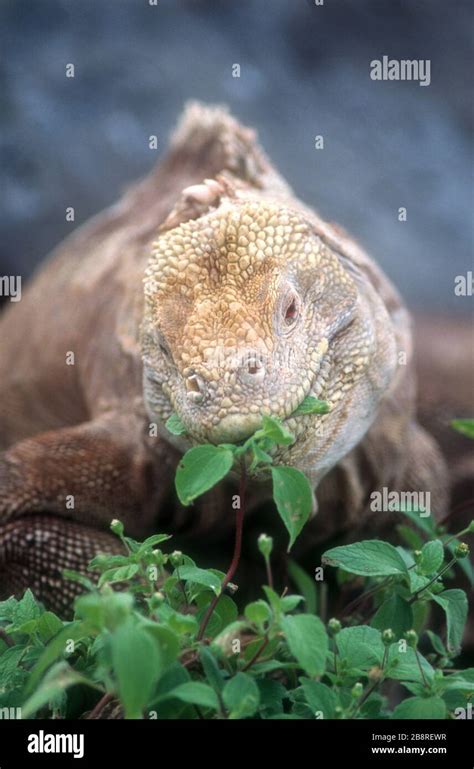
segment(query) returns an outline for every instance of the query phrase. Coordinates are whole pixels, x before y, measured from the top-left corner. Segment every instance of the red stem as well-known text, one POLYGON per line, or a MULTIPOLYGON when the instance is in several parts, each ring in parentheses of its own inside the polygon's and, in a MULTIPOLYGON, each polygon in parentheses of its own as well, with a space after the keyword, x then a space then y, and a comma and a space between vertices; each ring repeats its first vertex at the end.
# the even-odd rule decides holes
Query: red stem
POLYGON ((241 555, 243 524, 245 510, 246 467, 243 459, 241 465, 239 491, 239 497, 240 505, 236 511, 236 523, 233 558, 222 583, 220 592, 213 598, 203 619, 197 635, 197 641, 202 640, 208 623, 226 587, 232 579, 237 569, 241 555))

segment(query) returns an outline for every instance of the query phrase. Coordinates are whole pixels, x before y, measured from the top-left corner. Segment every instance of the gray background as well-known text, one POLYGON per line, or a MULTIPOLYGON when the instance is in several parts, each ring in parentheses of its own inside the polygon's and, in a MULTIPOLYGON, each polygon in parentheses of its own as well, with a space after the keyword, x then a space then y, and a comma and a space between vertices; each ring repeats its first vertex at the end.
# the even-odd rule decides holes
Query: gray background
POLYGON ((65 220, 65 206, 75 206, 77 225, 116 199, 128 182, 147 172, 163 148, 185 100, 192 98, 227 103, 239 118, 256 128, 268 153, 301 197, 319 209, 324 217, 341 223, 376 257, 412 306, 452 312, 468 311, 470 299, 454 297, 453 277, 472 268, 472 147, 468 141, 472 124, 470 75, 474 57, 470 40, 474 13, 463 0, 327 0, 322 8, 308 0, 158 0, 158 7, 150 7, 147 0, 3 0, 0 6, 1 124, 0 273, 29 275, 47 252, 72 228, 65 220), (383 57, 431 59, 431 85, 424 88, 413 82, 373 82, 369 76, 370 60, 383 57), (159 135, 159 153, 148 148, 149 134, 159 135), (324 134, 325 151, 314 150, 314 135, 324 134), (398 206, 408 207, 408 222, 398 222, 398 206), (65 78, 65 64, 75 63, 76 78, 65 78), (241 64, 241 79, 231 77, 232 63, 241 64))

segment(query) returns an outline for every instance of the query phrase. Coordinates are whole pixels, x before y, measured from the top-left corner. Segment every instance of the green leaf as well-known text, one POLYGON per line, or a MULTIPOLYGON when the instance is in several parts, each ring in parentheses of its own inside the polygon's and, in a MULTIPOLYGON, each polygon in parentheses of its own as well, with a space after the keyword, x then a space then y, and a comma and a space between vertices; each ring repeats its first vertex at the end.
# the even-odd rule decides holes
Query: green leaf
POLYGON ((280 600, 280 605, 283 613, 290 613, 304 600, 303 596, 297 595, 284 595, 280 600))
POLYGON ((368 540, 357 543, 334 548, 325 552, 322 557, 322 563, 337 567, 354 574, 369 576, 408 575, 407 566, 395 547, 386 542, 378 540, 368 540))
POLYGON ((417 593, 420 591, 430 583, 430 578, 425 576, 419 575, 413 568, 409 572, 409 586, 411 594, 417 593))
POLYGON ((137 554, 140 557, 147 551, 159 544, 172 538, 171 535, 160 534, 156 534, 151 536, 146 539, 141 543, 139 548, 137 554))
POLYGON ((259 713, 266 717, 272 716, 278 714, 283 714, 283 700, 287 695, 287 691, 283 685, 276 681, 270 678, 260 678, 256 680, 258 686, 260 697, 259 713))
POLYGON ((88 631, 83 622, 77 621, 66 624, 60 632, 51 639, 34 666, 29 677, 27 688, 27 692, 31 692, 34 688, 45 671, 55 662, 66 653, 68 646, 71 642, 76 643, 88 636, 88 631))
POLYGON ((9 604, 12 610, 11 623, 8 627, 8 631, 10 632, 33 620, 37 620, 41 613, 41 609, 33 594, 30 589, 27 589, 21 599, 14 604, 9 604))
POLYGON ((328 648, 328 638, 324 625, 318 617, 311 615, 299 614, 299 615, 283 617, 280 624, 286 639, 290 651, 305 672, 311 677, 320 676, 324 672, 328 648))
POLYGON ((273 458, 266 452, 255 442, 251 446, 252 455, 252 460, 249 468, 251 472, 255 469, 258 464, 270 464, 273 462, 273 458))
POLYGON ((386 704, 386 698, 381 695, 374 692, 367 699, 360 707, 360 712, 362 717, 369 720, 374 719, 380 719, 385 717, 380 713, 386 704))
POLYGON ((158 645, 144 627, 140 626, 131 618, 122 624, 111 634, 110 641, 113 669, 116 677, 119 696, 124 708, 126 719, 138 719, 142 717, 142 712, 148 702, 162 670, 161 659, 158 645))
POLYGON ((334 717, 335 708, 337 704, 336 693, 326 685, 310 679, 302 678, 301 680, 302 686, 306 700, 313 714, 317 718, 330 719, 334 717))
POLYGON ((9 597, 7 600, 0 602, 0 621, 12 622, 15 615, 16 609, 18 604, 18 600, 13 597, 9 597))
POLYGON ((8 691, 9 688, 12 688, 12 684, 19 670, 20 662, 25 653, 25 648, 22 644, 17 646, 7 647, 5 651, 0 655, 0 691, 8 691))
POLYGON ((81 585, 87 590, 92 591, 96 589, 97 585, 90 579, 81 573, 74 570, 66 569, 62 569, 62 576, 66 579, 77 583, 81 585))
POLYGON ((131 613, 133 608, 133 595, 129 592, 115 592, 109 586, 103 594, 95 593, 91 593, 80 596, 75 602, 76 615, 86 620, 88 627, 96 631, 102 630, 105 628, 112 630, 124 622, 131 613))
POLYGON ((325 414, 330 411, 330 407, 328 403, 324 401, 318 399, 313 396, 307 396, 291 415, 292 416, 300 414, 310 414, 314 413, 319 414, 325 414))
POLYGON ((438 572, 444 560, 444 550, 442 542, 439 540, 432 540, 424 545, 421 551, 421 556, 416 568, 420 574, 427 575, 433 575, 438 572))
POLYGON ((305 600, 306 613, 311 614, 317 614, 317 591, 315 582, 304 569, 302 569, 294 560, 290 559, 288 561, 288 573, 294 584, 305 600))
POLYGON ((183 505, 188 505, 196 498, 211 488, 227 475, 232 467, 234 460, 233 454, 230 450, 216 446, 205 444, 193 448, 186 452, 179 464, 176 474, 175 483, 178 496, 183 505))
POLYGON ((263 585, 262 588, 266 596, 271 608, 276 622, 279 622, 282 614, 281 599, 280 597, 273 589, 266 585, 263 585))
POLYGON ((451 425, 455 430, 472 439, 474 439, 474 419, 471 418, 467 419, 456 419, 451 421, 451 425))
POLYGON ((474 668, 468 668, 455 674, 444 677, 444 683, 446 688, 442 695, 443 699, 446 703, 449 710, 462 707, 464 708, 465 717, 468 717, 466 713, 468 703, 474 703, 474 668))
POLYGON ((110 583, 123 582, 132 579, 139 571, 139 564, 129 564, 117 568, 109 569, 102 573, 97 586, 102 587, 106 582, 110 583))
POLYGON ((165 424, 166 427, 169 432, 177 436, 185 434, 187 432, 186 428, 180 418, 176 413, 173 413, 168 419, 165 424))
POLYGON ((160 678, 156 688, 155 696, 149 704, 147 712, 158 710, 157 715, 159 719, 178 719, 184 717, 182 713, 189 709, 188 704, 180 700, 165 696, 178 686, 191 680, 189 673, 181 664, 174 662, 163 674, 160 678))
POLYGON ((67 662, 61 661, 55 665, 50 669, 39 687, 30 697, 26 702, 22 709, 22 718, 28 718, 41 708, 50 703, 60 695, 68 688, 77 684, 85 684, 94 688, 101 689, 95 683, 71 668, 67 662))
POLYGON ((457 652, 460 648, 461 644, 468 611, 468 603, 466 593, 460 589, 449 589, 437 595, 432 595, 433 600, 441 606, 446 613, 447 623, 447 647, 450 652, 457 652))
POLYGON ((408 646, 401 647, 402 642, 398 641, 389 647, 385 669, 387 672, 387 677, 404 682, 413 682, 423 684, 425 678, 428 682, 432 682, 434 677, 434 669, 421 653, 416 653, 414 649, 408 646), (424 677, 422 675, 420 669, 420 665, 423 671, 424 677), (402 647, 405 651, 400 651, 402 647))
POLYGON ((444 646, 444 645, 440 637, 430 630, 425 631, 428 636, 434 649, 439 656, 443 657, 447 657, 448 653, 444 646))
POLYGON ((222 693, 224 703, 229 713, 229 719, 241 719, 248 718, 254 715, 258 707, 260 699, 260 695, 258 687, 254 679, 249 675, 240 671, 226 683, 222 693))
POLYGON ((172 609, 168 604, 164 603, 157 612, 160 621, 165 623, 173 632, 179 635, 194 634, 197 632, 199 626, 196 617, 189 614, 183 614, 172 609))
POLYGON ((217 692, 221 692, 225 682, 223 676, 216 659, 209 649, 206 647, 201 647, 199 654, 201 663, 206 677, 213 689, 217 692))
POLYGON ((179 640, 176 634, 169 628, 147 618, 140 616, 139 618, 140 626, 151 636, 155 643, 159 660, 160 677, 162 672, 170 666, 175 663, 179 652, 179 640))
POLYGON ((413 627, 413 612, 409 603, 396 593, 392 593, 381 605, 378 609, 371 622, 371 626, 381 631, 387 629, 391 629, 394 633, 397 640, 408 630, 413 627))
POLYGON ((348 668, 368 669, 377 664, 381 664, 384 652, 384 647, 379 630, 365 625, 344 628, 337 634, 335 640, 341 661, 345 661, 348 668))
POLYGON ((175 571, 173 575, 186 582, 191 582, 210 588, 216 595, 220 593, 221 587, 221 579, 209 570, 201 569, 197 567, 185 565, 178 567, 175 571))
POLYGON ((204 683, 191 681, 180 685, 169 692, 168 696, 176 697, 182 701, 199 706, 217 710, 219 706, 217 695, 212 687, 204 683))
MULTIPOLYGON (((224 594, 220 597, 219 601, 214 610, 206 627, 206 636, 211 638, 216 636, 237 619, 238 615, 238 610, 236 605, 230 596, 224 594)), ((195 616, 199 623, 201 623, 208 609, 210 603, 214 596, 207 591, 203 591, 196 598, 196 602, 198 609, 195 616)))
POLYGON ((126 555, 117 555, 119 554, 112 555, 103 553, 99 553, 90 561, 89 566, 90 569, 104 571, 109 570, 130 564, 130 556, 126 555))
POLYGON ((258 600, 248 604, 245 608, 244 613, 246 618, 251 622, 255 624, 260 628, 264 627, 265 623, 271 621, 272 615, 270 608, 266 602, 262 600, 258 600))
POLYGON ((391 717, 393 719, 445 719, 447 714, 446 705, 440 697, 430 697, 428 698, 416 697, 406 699, 395 708, 391 717))
POLYGON ((273 484, 273 495, 277 509, 290 535, 290 540, 288 550, 290 550, 309 517, 311 513, 313 502, 312 491, 308 480, 302 472, 292 467, 278 466, 271 469, 273 484))
POLYGON ((292 445, 295 441, 295 437, 286 429, 278 418, 272 417, 266 415, 262 417, 262 429, 265 436, 269 438, 275 443, 281 445, 292 445))
POLYGON ((48 643, 50 639, 63 629, 64 624, 54 613, 47 611, 42 614, 38 620, 37 625, 37 631, 44 644, 48 643))

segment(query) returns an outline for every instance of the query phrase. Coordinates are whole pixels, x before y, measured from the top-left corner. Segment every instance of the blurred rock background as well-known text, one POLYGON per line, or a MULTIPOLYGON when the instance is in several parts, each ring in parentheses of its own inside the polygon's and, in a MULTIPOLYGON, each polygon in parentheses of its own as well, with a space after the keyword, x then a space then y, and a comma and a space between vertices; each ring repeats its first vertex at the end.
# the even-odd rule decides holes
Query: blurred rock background
POLYGON ((2 0, 0 7, 0 154, 2 185, 0 204, 0 274, 29 275, 50 249, 77 225, 115 200, 127 184, 147 172, 166 146, 167 137, 187 99, 226 103, 242 121, 257 128, 264 147, 299 195, 329 219, 338 221, 365 246, 397 284, 412 307, 459 313, 468 312, 472 299, 454 296, 454 277, 472 268, 472 90, 471 86, 473 9, 467 0, 326 0, 321 7, 309 0, 158 0, 155 7, 146 0, 2 0), (431 59, 431 86, 422 88, 417 82, 373 82, 369 76, 370 61, 384 56, 401 59, 431 59), (75 206, 75 225, 65 220, 66 206, 75 206), (75 63, 75 79, 65 78, 66 63, 75 63), (324 151, 314 149, 314 136, 324 135, 324 151), (148 137, 158 135, 158 151, 149 150, 148 137), (407 222, 398 222, 398 207, 407 207, 407 222), (232 64, 241 64, 241 78, 232 78, 232 64))

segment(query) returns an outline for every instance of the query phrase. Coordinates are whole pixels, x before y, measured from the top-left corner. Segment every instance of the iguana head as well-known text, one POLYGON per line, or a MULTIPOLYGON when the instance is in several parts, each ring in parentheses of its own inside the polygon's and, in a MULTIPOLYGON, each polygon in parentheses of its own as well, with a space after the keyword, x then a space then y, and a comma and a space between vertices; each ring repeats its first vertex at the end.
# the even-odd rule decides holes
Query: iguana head
MULTIPOLYGON (((270 202, 245 197, 229 199, 199 218, 185 221, 162 233, 155 244, 145 276, 145 307, 142 334, 146 406, 151 418, 161 423, 176 411, 193 442, 239 442, 260 427, 262 413, 290 420, 288 424, 299 439, 301 453, 311 436, 313 450, 317 438, 308 434, 312 426, 326 424, 318 443, 328 445, 331 430, 350 421, 349 403, 370 368, 376 348, 373 316, 364 305, 356 279, 337 254, 318 237, 303 214, 270 202), (289 418, 309 394, 328 401, 332 412, 323 417, 315 415, 289 418)), ((352 440, 352 428, 346 434, 348 449, 352 440)), ((365 429, 373 417, 365 413, 365 429)), ((367 411, 365 399, 360 405, 367 411)))

